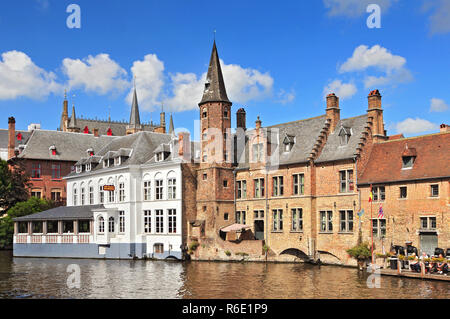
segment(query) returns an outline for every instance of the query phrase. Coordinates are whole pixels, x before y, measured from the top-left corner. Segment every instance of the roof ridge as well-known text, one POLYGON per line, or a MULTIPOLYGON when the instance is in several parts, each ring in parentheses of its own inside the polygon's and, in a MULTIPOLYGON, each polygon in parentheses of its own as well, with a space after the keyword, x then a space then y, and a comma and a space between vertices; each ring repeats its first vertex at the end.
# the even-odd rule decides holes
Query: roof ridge
POLYGON ((318 116, 304 119, 298 120, 287 122, 276 124, 269 126, 261 127, 264 128, 270 128, 282 125, 291 124, 305 121, 317 119, 322 117, 326 117, 326 114, 325 114, 318 116))
MULTIPOLYGON (((400 142, 402 141, 415 139, 428 137, 440 135, 450 134, 450 130, 449 132, 440 132, 428 134, 416 136, 400 138, 398 139, 382 141, 376 144, 381 144, 395 142, 400 142)), ((400 134, 402 134, 401 132, 400 134)))

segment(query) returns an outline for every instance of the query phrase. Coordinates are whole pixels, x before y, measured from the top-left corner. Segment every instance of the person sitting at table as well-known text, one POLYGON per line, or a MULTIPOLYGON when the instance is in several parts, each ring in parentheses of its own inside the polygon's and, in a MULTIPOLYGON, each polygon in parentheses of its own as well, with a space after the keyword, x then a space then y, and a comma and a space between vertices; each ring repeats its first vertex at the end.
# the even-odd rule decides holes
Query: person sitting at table
POLYGON ((430 257, 425 253, 427 252, 423 252, 421 257, 419 258, 422 263, 423 261, 425 268, 425 273, 429 272, 430 269, 429 268, 430 265, 429 262, 424 261, 430 257))
MULTIPOLYGON (((421 268, 420 263, 418 259, 415 259, 410 262, 410 266, 411 270, 416 272, 420 272, 421 268)), ((416 257, 416 254, 415 253, 412 253, 411 257, 412 256, 416 257)))
MULTIPOLYGON (((448 268, 448 264, 446 262, 442 261, 443 262, 436 262, 436 272, 440 274, 444 274, 443 273, 447 274, 449 270, 448 268)), ((443 259, 443 255, 441 254, 440 253, 439 258, 443 259)))

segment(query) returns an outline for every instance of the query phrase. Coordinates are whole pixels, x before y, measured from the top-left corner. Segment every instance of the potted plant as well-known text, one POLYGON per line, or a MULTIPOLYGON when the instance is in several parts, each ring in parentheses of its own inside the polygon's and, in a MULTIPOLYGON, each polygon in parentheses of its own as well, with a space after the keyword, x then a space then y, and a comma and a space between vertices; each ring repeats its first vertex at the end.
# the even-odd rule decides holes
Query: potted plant
POLYGON ((353 258, 357 260, 359 270, 363 270, 366 266, 367 260, 371 258, 371 251, 368 243, 364 242, 364 243, 359 244, 350 249, 347 250, 347 253, 353 258))

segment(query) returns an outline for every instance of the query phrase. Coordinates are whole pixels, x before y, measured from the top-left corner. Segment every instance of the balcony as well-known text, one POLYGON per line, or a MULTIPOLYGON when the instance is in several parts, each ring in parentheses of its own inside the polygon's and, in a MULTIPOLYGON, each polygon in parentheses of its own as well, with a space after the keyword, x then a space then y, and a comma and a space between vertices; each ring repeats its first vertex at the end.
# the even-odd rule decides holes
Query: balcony
POLYGON ((14 235, 14 244, 88 244, 94 242, 92 234, 86 233, 81 233, 76 235, 74 234, 45 234, 47 235, 41 234, 20 234, 14 235))

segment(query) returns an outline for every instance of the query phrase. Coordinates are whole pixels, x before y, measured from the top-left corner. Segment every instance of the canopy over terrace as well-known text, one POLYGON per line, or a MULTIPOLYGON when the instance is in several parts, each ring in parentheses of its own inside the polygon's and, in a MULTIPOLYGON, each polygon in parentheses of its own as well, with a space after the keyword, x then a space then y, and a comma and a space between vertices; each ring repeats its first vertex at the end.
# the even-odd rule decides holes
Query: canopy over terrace
POLYGON ((245 225, 236 223, 220 229, 221 235, 222 238, 226 240, 231 241, 241 240, 242 235, 246 230, 252 228, 249 226, 245 225), (241 232, 241 236, 236 235, 241 232))

